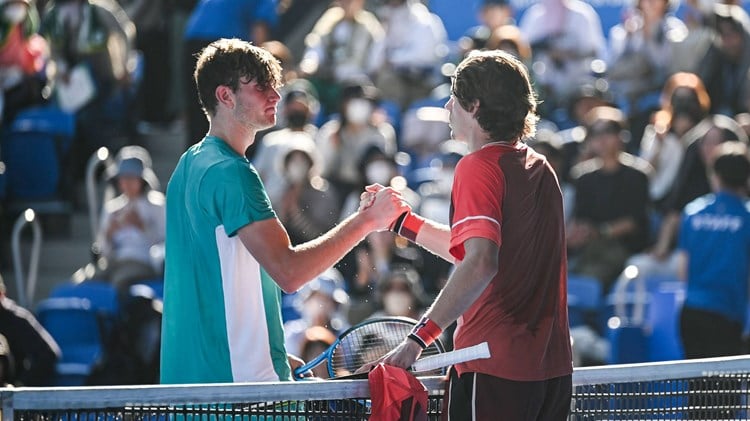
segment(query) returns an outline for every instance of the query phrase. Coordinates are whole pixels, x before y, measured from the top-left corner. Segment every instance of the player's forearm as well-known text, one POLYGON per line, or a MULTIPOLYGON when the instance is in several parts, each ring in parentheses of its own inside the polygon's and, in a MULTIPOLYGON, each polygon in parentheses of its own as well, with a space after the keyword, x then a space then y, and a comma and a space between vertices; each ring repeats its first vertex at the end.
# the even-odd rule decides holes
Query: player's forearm
POLYGON ((489 284, 497 272, 497 260, 489 256, 469 257, 457 265, 456 269, 449 279, 446 285, 425 315, 436 323, 443 329, 446 328, 471 307, 489 284))
POLYGON ((455 260, 449 251, 450 245, 450 228, 446 225, 438 223, 428 219, 426 219, 424 224, 416 237, 416 243, 427 250, 453 264, 455 260))
POLYGON ((321 236, 315 239, 299 245, 292 248, 289 261, 294 264, 284 265, 282 279, 275 279, 285 291, 294 291, 302 287, 305 283, 334 265, 366 237, 373 228, 360 213, 355 213, 321 236))

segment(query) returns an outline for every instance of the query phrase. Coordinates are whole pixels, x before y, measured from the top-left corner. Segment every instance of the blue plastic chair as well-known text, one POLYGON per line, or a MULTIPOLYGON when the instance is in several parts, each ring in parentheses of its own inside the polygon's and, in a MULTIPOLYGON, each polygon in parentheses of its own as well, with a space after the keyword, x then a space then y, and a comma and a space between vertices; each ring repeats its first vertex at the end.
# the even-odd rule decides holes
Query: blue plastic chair
POLYGON ((651 294, 646 323, 651 329, 649 340, 649 361, 662 361, 679 360, 684 358, 684 352, 680 335, 679 324, 680 311, 685 295, 685 286, 684 282, 662 282, 651 294))
POLYGON ((602 287, 600 282, 596 278, 573 274, 568 274, 567 289, 569 323, 571 327, 577 326, 585 324, 587 320, 591 320, 593 316, 597 316, 601 309, 602 305, 602 287))
POLYGON ((106 281, 93 279, 78 283, 68 282, 60 285, 53 289, 50 294, 50 298, 82 298, 88 300, 92 308, 109 316, 114 317, 119 313, 119 304, 117 290, 110 284, 106 281))
POLYGON ((62 172, 61 161, 70 148, 75 132, 75 117, 56 108, 44 107, 26 109, 20 112, 3 135, 2 145, 3 159, 6 167, 7 187, 9 200, 38 200, 59 199, 59 189, 62 172))
POLYGON ((56 377, 53 384, 60 386, 77 386, 84 385, 94 366, 102 356, 104 348, 102 318, 101 313, 95 309, 90 301, 84 298, 72 297, 47 298, 40 302, 36 309, 37 318, 42 326, 46 329, 55 340, 63 353, 56 367, 56 377))

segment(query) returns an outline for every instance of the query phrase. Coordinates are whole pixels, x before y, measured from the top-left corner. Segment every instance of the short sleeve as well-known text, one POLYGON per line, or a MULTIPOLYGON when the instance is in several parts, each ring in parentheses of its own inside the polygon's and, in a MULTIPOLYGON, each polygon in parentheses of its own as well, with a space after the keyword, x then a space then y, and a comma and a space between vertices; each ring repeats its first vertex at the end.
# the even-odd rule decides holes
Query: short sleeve
POLYGON ((457 260, 463 260, 465 254, 464 242, 471 238, 485 238, 501 246, 502 204, 505 188, 505 181, 499 165, 490 163, 472 156, 468 156, 460 161, 456 169, 451 201, 452 210, 451 219, 451 231, 450 252, 457 260))
POLYGON ((276 217, 269 199, 258 173, 252 165, 239 160, 215 166, 208 171, 201 185, 204 206, 208 207, 207 211, 217 217, 219 223, 224 226, 225 231, 230 238, 235 235, 238 230, 247 224, 276 217))

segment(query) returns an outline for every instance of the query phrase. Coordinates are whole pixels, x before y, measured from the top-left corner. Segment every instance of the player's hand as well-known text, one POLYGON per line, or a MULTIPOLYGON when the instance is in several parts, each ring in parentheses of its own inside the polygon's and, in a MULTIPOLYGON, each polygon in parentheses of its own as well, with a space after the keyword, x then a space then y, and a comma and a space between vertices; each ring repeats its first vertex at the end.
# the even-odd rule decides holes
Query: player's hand
POLYGON ((361 193, 360 197, 360 201, 359 212, 368 208, 373 204, 375 199, 376 193, 385 188, 386 187, 376 183, 365 187, 365 191, 361 193))
POLYGON ((422 348, 418 344, 412 340, 405 338, 397 347, 387 354, 379 359, 370 363, 368 363, 359 368, 355 373, 356 374, 368 372, 381 363, 406 369, 410 368, 418 358, 422 352, 422 348))
POLYGON ((374 230, 380 231, 389 229, 393 222, 403 213, 411 210, 410 205, 405 201, 400 193, 392 188, 388 187, 377 191, 371 205, 362 211, 374 224, 374 230))
MULTIPOLYGON (((296 356, 291 354, 287 354, 287 358, 292 372, 293 372, 299 367, 303 366, 305 363, 302 359, 296 356)), ((302 373, 303 378, 304 377, 313 377, 312 371, 308 371, 304 373, 302 373)))

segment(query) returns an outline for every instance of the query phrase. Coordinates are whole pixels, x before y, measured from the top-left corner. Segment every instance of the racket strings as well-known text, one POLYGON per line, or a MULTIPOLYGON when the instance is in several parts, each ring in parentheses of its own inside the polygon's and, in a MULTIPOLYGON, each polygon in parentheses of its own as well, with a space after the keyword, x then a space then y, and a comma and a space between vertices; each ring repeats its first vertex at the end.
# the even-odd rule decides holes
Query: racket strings
MULTIPOLYGON (((347 333, 340 341, 338 345, 331 354, 328 363, 332 369, 333 375, 338 377, 354 373, 358 369, 365 364, 377 360, 399 345, 412 329, 413 324, 394 321, 379 321, 365 324, 347 333)), ((442 351, 434 344, 433 344, 422 352, 422 357, 438 354, 442 351)), ((442 370, 436 369, 433 374, 442 374, 442 370)))

